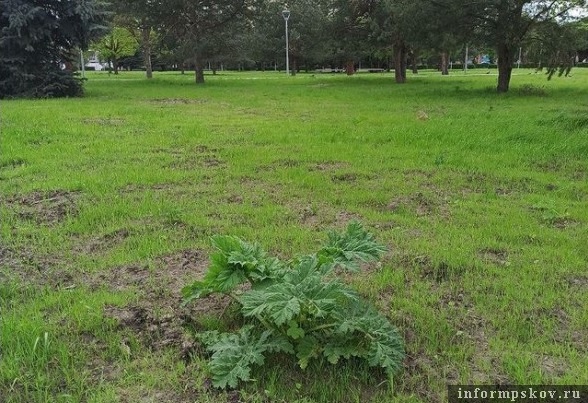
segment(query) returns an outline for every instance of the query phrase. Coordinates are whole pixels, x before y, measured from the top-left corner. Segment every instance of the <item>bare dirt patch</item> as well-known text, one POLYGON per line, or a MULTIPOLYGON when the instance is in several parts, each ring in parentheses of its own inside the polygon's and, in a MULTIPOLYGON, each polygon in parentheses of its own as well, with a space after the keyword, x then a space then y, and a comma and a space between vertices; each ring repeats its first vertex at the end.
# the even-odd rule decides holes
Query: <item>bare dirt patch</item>
MULTIPOLYGON (((179 352, 182 356, 186 356, 192 347, 192 341, 185 333, 183 327, 183 319, 172 314, 155 315, 152 309, 147 306, 139 305, 131 305, 123 307, 109 306, 105 307, 104 312, 105 316, 115 319, 118 324, 118 328, 126 331, 130 331, 134 336, 139 338, 146 346, 152 350, 159 350, 169 346, 183 349, 179 352)), ((125 342, 122 346, 123 348, 129 344, 125 342)), ((128 354, 132 354, 129 347, 128 354)))
POLYGON ((311 205, 309 205, 300 209, 299 214, 299 219, 301 223, 308 226, 313 227, 320 225, 321 220, 317 209, 311 205))
MULTIPOLYGON (((202 194, 202 191, 194 188, 194 184, 186 182, 165 182, 167 183, 144 184, 130 184, 123 187, 119 188, 118 192, 126 197, 130 197, 136 200, 143 200, 145 196, 141 193, 147 192, 161 194, 162 197, 171 198, 194 197, 202 194)), ((199 184, 206 184, 210 178, 204 177, 199 181, 199 184)))
POLYGON ((161 302, 166 299, 172 305, 181 297, 180 292, 182 287, 191 282, 202 277, 207 269, 208 260, 202 256, 201 252, 193 250, 185 250, 169 255, 159 257, 151 267, 145 264, 134 264, 114 267, 108 270, 95 274, 90 283, 93 288, 105 287, 110 289, 120 291, 135 287, 147 300, 161 302))
POLYGON ((477 312, 471 298, 464 289, 460 289, 443 292, 439 300, 438 309, 444 312, 451 312, 447 316, 456 331, 454 337, 455 343, 468 344, 473 344, 474 348, 474 352, 471 358, 469 371, 470 371, 471 383, 483 383, 504 384, 509 383, 509 377, 500 371, 500 365, 498 365, 498 359, 490 350, 488 341, 494 332, 491 323, 477 312), (494 368, 489 373, 486 368, 494 368))
POLYGON ((532 193, 542 191, 544 187, 543 183, 531 178, 525 177, 520 178, 504 179, 498 180, 497 194, 499 194, 498 189, 502 189, 502 194, 509 194, 532 193))
POLYGON ((220 167, 226 165, 226 162, 221 159, 218 155, 219 150, 203 145, 199 145, 192 148, 185 149, 181 148, 158 149, 153 152, 161 153, 172 157, 173 161, 165 165, 169 168, 176 169, 190 170, 198 168, 209 168, 220 167))
POLYGON ((559 229, 565 229, 576 226, 580 223, 576 220, 567 216, 564 216, 560 217, 556 217, 547 221, 553 227, 559 229))
POLYGON ((437 216, 443 218, 447 218, 451 215, 447 199, 440 194, 426 194, 422 192, 418 192, 409 196, 400 196, 393 199, 386 205, 381 207, 384 211, 388 211, 396 213, 405 210, 412 212, 418 217, 433 216, 437 216))
POLYGON ((421 255, 413 258, 412 263, 413 267, 417 267, 420 272, 422 278, 430 280, 434 282, 434 284, 439 284, 458 279, 463 276, 468 269, 467 267, 458 265, 459 266, 451 265, 444 261, 434 262, 426 255, 421 255))
POLYGON ((11 159, 3 161, 0 161, 0 170, 5 169, 12 169, 20 167, 26 165, 26 161, 24 159, 18 158, 14 158, 16 159, 11 159))
POLYGON ((231 204, 243 204, 244 202, 244 200, 242 196, 237 194, 232 194, 226 198, 226 201, 231 204))
POLYGON ((568 277, 567 276, 567 281, 570 286, 573 287, 588 289, 588 275, 573 275, 568 277))
POLYGON ((353 173, 343 173, 339 174, 335 174, 331 176, 331 180, 334 182, 353 182, 357 180, 360 176, 360 175, 353 173))
POLYGON ((157 350, 168 347, 176 348, 181 358, 187 359, 195 347, 195 342, 185 329, 187 325, 195 326, 198 318, 204 315, 222 316, 230 303, 230 299, 219 296, 213 296, 201 299, 185 307, 182 306, 181 289, 196 280, 202 279, 208 266, 208 261, 200 251, 186 250, 158 258, 152 268, 145 265, 131 265, 115 267, 110 270, 96 275, 92 282, 92 287, 105 287, 119 291, 134 289, 138 295, 138 302, 123 307, 107 306, 104 311, 105 316, 116 320, 118 329, 133 334, 150 349, 157 350))
POLYGON ((423 401, 434 403, 442 403, 442 398, 438 394, 431 386, 431 376, 434 379, 438 377, 439 371, 433 359, 427 355, 424 351, 418 351, 414 352, 408 352, 404 364, 404 370, 406 374, 405 378, 411 383, 403 386, 403 389, 415 394, 423 401))
POLYGON ((310 171, 335 171, 343 169, 349 167, 349 163, 341 161, 327 161, 321 162, 310 163, 308 169, 310 171))
POLYGON ((117 126, 121 125, 125 123, 125 119, 121 118, 107 118, 98 117, 94 118, 86 118, 81 121, 85 124, 104 126, 117 126))
POLYGON ((47 286, 53 288, 71 287, 74 282, 73 276, 66 270, 60 266, 60 260, 58 257, 49 255, 40 255, 27 248, 15 248, 9 247, 0 243, 0 281, 3 282, 15 281, 21 284, 43 287, 47 286))
POLYGON ((588 353, 588 333, 585 332, 585 329, 579 329, 574 326, 572 318, 569 313, 560 307, 554 307, 550 309, 537 309, 529 313, 529 318, 540 318, 542 317, 553 320, 556 325, 554 333, 554 340, 559 344, 571 346, 582 353, 588 353))
POLYGON ((291 159, 281 159, 277 160, 272 162, 273 163, 257 166, 255 169, 256 172, 271 172, 275 171, 279 169, 285 169, 298 167, 302 164, 300 161, 291 159))
POLYGON ((567 372, 569 368, 565 361, 557 357, 549 356, 543 356, 540 360, 540 364, 543 375, 544 374, 549 378, 554 379, 563 376, 567 372))
POLYGON ((358 214, 346 211, 341 211, 336 214, 335 219, 336 228, 345 227, 352 221, 360 221, 362 217, 358 214))
POLYGON ((156 98, 158 99, 153 99, 149 101, 149 103, 162 106, 174 106, 178 105, 199 104, 203 104, 209 101, 206 99, 196 99, 174 98, 156 98))
POLYGON ((122 228, 93 239, 89 241, 86 245, 82 246, 80 252, 90 254, 102 253, 118 245, 131 235, 131 231, 125 228, 122 228))
POLYGON ((78 214, 77 202, 81 195, 79 192, 75 192, 63 190, 55 190, 47 192, 36 191, 28 194, 14 196, 4 200, 6 206, 15 212, 20 218, 33 221, 38 224, 45 225, 56 225, 64 221, 69 217, 74 217, 78 214))
POLYGON ((289 159, 281 159, 280 160, 276 160, 273 164, 279 167, 289 168, 301 166, 301 162, 297 160, 289 159))
MULTIPOLYGON (((196 280, 202 279, 208 265, 208 259, 201 251, 189 249, 158 257, 151 265, 143 264, 134 264, 114 267, 109 270, 87 276, 91 289, 106 288, 115 291, 136 291, 136 302, 123 306, 106 305, 103 311, 104 317, 114 322, 115 329, 121 336, 120 347, 121 353, 131 359, 135 358, 141 353, 135 348, 137 342, 151 352, 170 350, 177 354, 178 359, 188 363, 200 350, 200 346, 186 328, 198 329, 199 324, 198 319, 205 316, 220 318, 231 302, 227 298, 216 296, 201 299, 183 308, 181 292, 182 287, 196 280)), ((190 402, 197 401, 202 388, 197 387, 187 371, 182 382, 186 387, 182 390, 165 391, 161 389, 128 392, 122 390, 116 393, 122 401, 135 402, 138 398, 146 401, 169 402, 190 402)), ((120 379, 123 367, 117 361, 110 361, 97 354, 87 366, 91 381, 96 383, 107 382, 114 382, 120 379)), ((100 351, 106 347, 90 333, 80 334, 80 338, 95 350, 100 351)))
POLYGON ((498 265, 504 266, 509 264, 509 252, 503 249, 489 248, 485 248, 478 251, 478 256, 484 261, 498 265))
POLYGON ((404 178, 414 182, 415 180, 430 179, 434 176, 434 172, 427 171, 420 169, 407 169, 403 171, 404 178))

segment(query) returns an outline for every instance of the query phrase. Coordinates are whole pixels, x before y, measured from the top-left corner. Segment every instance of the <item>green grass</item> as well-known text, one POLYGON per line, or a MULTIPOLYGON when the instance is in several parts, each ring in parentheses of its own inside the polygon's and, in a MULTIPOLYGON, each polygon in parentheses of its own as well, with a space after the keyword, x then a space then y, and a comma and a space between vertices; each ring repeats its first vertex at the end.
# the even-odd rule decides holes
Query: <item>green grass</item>
POLYGON ((467 73, 442 77, 434 72, 423 72, 396 86, 389 74, 281 76, 275 73, 227 73, 207 77, 207 85, 195 87, 192 74, 160 73, 149 83, 140 73, 104 74, 90 72, 83 99, 3 101, 0 107, 0 356, 0 396, 8 402, 229 401, 239 395, 243 401, 354 402, 364 401, 443 402, 447 383, 588 384, 588 157, 588 70, 575 69, 571 78, 548 80, 527 70, 515 71, 510 94, 495 94, 496 75, 467 73), (341 227, 356 217, 392 250, 381 264, 349 279, 359 291, 378 305, 406 337, 408 357, 403 371, 393 381, 355 361, 333 367, 321 362, 303 372, 284 357, 274 357, 255 374, 258 381, 226 394, 211 390, 205 375, 206 358, 196 344, 183 351, 192 329, 232 327, 231 312, 218 303, 209 313, 197 307, 186 313, 179 306, 179 289, 201 274, 210 249, 209 236, 216 234, 238 235, 282 256, 313 252, 327 229, 341 227))

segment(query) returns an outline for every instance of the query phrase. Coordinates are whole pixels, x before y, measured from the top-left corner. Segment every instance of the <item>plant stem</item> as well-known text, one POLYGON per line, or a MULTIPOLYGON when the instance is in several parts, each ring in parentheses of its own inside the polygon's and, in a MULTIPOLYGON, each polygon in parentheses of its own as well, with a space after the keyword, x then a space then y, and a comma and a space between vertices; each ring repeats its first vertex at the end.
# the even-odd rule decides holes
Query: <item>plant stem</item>
POLYGON ((328 323, 330 324, 325 324, 317 326, 308 330, 308 332, 311 332, 324 329, 330 328, 334 327, 338 325, 338 323, 328 323))

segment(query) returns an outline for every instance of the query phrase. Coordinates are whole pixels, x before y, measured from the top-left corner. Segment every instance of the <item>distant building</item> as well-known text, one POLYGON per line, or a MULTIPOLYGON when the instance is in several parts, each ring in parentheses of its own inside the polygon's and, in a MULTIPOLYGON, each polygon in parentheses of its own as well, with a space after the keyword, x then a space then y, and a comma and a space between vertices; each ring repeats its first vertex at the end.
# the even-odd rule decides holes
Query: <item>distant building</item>
POLYGON ((86 63, 85 64, 86 69, 91 70, 101 71, 109 68, 109 64, 107 63, 102 63, 100 60, 99 56, 99 52, 90 50, 90 52, 89 50, 90 55, 86 63))

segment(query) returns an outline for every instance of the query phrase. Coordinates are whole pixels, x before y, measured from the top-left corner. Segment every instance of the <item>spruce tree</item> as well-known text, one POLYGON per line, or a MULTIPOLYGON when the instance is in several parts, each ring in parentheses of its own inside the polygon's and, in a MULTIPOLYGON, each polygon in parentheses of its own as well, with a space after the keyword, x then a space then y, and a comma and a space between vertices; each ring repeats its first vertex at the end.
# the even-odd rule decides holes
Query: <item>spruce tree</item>
POLYGON ((0 98, 15 97, 53 97, 78 96, 82 94, 82 82, 74 76, 73 65, 78 49, 85 49, 88 43, 103 31, 103 22, 107 16, 106 4, 100 0, 72 0, 68 1, 52 0, 45 1, 31 0, 5 0, 0 3, 0 98))

